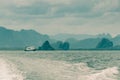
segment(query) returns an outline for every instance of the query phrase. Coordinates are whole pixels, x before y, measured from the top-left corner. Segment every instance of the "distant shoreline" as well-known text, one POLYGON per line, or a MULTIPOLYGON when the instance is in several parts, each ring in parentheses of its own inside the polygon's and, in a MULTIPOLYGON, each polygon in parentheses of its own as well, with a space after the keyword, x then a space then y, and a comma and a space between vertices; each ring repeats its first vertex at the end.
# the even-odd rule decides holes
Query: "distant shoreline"
MULTIPOLYGON (((120 51, 120 49, 71 49, 69 50, 37 50, 33 52, 40 51, 120 51)), ((0 49, 0 51, 24 51, 24 49, 0 49)), ((29 52, 31 51, 27 51, 25 52, 29 52)))

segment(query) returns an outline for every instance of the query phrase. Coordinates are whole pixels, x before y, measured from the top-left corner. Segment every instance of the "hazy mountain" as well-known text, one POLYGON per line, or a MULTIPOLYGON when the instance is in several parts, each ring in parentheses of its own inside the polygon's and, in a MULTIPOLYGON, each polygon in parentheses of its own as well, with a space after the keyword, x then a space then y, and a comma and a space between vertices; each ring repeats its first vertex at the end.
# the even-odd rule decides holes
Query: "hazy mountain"
POLYGON ((89 49, 96 48, 97 44, 101 41, 101 38, 87 38, 89 39, 79 40, 74 40, 74 41, 69 39, 69 40, 66 41, 70 43, 70 49, 89 49))
POLYGON ((44 35, 37 32, 33 30, 24 30, 16 31, 9 29, 3 28, 5 27, 0 27, 0 49, 17 49, 22 48, 23 50, 25 46, 33 46, 37 47, 42 45, 44 41, 50 41, 51 45, 52 44, 51 46, 59 49, 59 44, 60 46, 61 42, 62 41, 69 42, 70 46, 70 49, 89 49, 96 48, 97 44, 101 41, 102 38, 106 38, 112 41, 115 47, 116 45, 118 49, 118 46, 120 46, 120 35, 116 36, 117 37, 112 38, 110 34, 105 34, 93 35, 81 34, 75 35, 77 34, 60 34, 53 36, 51 36, 51 39, 48 35, 44 35), (56 41, 60 41, 60 42, 58 42, 56 41), (57 40, 54 40, 55 39, 57 40))
POLYGON ((98 44, 96 47, 98 49, 109 49, 113 47, 113 42, 106 38, 103 38, 98 44))
POLYGON ((25 48, 23 47, 33 45, 36 46, 40 46, 44 41, 49 40, 50 40, 49 36, 41 34, 33 30, 26 30, 16 31, 4 28, 5 27, 0 27, 0 49, 3 48, 9 48, 7 49, 12 48, 17 48, 15 49, 20 48, 25 48))
POLYGON ((82 40, 90 38, 112 38, 110 34, 106 34, 105 33, 96 35, 82 34, 58 34, 53 36, 49 36, 53 39, 64 41, 70 38, 71 40, 71 38, 74 39, 78 40, 82 40))
POLYGON ((50 37, 57 40, 59 40, 64 41, 70 38, 74 38, 75 39, 80 40, 88 38, 92 38, 96 36, 93 35, 83 34, 58 34, 50 37))
POLYGON ((117 35, 117 36, 112 39, 112 40, 114 44, 114 46, 119 45, 120 45, 120 35, 117 35))
POLYGON ((54 42, 52 45, 53 48, 57 50, 69 50, 70 48, 70 44, 68 42, 56 41, 58 42, 54 42))

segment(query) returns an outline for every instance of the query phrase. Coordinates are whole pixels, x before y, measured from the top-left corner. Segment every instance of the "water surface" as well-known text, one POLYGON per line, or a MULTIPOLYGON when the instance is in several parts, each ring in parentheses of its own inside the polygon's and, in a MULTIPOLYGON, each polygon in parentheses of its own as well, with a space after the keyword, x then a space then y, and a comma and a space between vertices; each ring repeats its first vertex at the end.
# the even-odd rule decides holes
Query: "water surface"
POLYGON ((4 65, 2 67, 3 70, 0 70, 0 74, 2 72, 5 72, 0 75, 0 80, 120 80, 120 51, 39 51, 33 52, 15 51, 0 51, 0 60, 1 64, 0 65, 4 65), (7 77, 11 78, 9 79, 5 78, 7 77))

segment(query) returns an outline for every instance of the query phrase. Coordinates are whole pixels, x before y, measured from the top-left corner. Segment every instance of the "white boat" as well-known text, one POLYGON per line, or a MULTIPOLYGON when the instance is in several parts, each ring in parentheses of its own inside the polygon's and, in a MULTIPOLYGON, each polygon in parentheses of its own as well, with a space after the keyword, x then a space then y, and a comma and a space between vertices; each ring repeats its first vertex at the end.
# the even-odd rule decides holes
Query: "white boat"
POLYGON ((26 51, 36 51, 36 48, 33 46, 28 46, 30 47, 26 47, 25 50, 26 51))

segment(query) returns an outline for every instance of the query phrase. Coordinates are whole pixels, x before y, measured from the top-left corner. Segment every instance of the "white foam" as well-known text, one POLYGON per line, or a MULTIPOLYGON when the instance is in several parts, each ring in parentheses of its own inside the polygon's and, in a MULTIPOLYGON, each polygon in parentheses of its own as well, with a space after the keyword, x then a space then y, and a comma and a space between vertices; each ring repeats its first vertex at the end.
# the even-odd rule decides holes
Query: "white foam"
POLYGON ((24 79, 21 73, 19 73, 21 72, 17 70, 15 66, 11 63, 9 61, 9 63, 3 59, 0 58, 0 80, 23 80, 24 79))
MULTIPOLYGON (((117 79, 119 72, 117 67, 112 67, 101 70, 96 70, 87 66, 87 64, 83 63, 74 64, 65 62, 63 61, 57 61, 37 59, 34 60, 30 59, 27 60, 22 58, 22 59, 19 60, 24 64, 25 71, 26 70, 28 70, 28 72, 36 72, 36 75, 41 76, 42 76, 42 80, 117 80, 117 79)), ((33 75, 32 75, 33 77, 35 76, 33 75)))
POLYGON ((117 67, 113 67, 102 70, 96 70, 87 66, 87 64, 83 63, 79 63, 77 64, 73 64, 69 66, 69 70, 71 70, 71 72, 72 73, 68 74, 65 75, 70 77, 66 80, 74 80, 72 79, 77 80, 117 80, 117 79, 119 72, 117 67))
POLYGON ((97 71, 97 70, 86 75, 79 75, 78 80, 117 80, 117 76, 119 72, 118 71, 117 67, 111 67, 113 68, 109 68, 102 70, 97 71))

